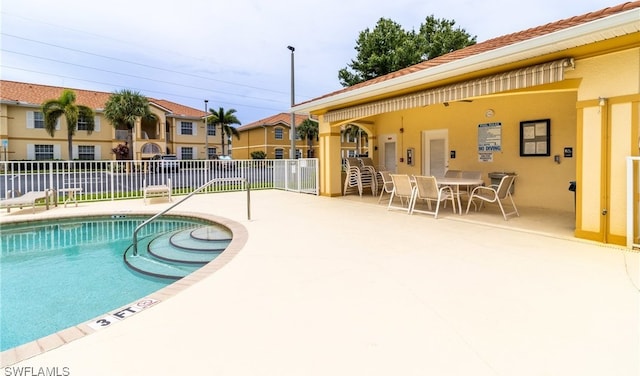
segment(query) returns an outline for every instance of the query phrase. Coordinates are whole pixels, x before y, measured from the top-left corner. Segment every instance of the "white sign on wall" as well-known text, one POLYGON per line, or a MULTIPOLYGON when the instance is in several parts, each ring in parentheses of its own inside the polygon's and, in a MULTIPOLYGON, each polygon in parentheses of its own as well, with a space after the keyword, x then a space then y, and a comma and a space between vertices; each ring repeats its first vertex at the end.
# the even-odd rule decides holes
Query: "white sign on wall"
POLYGON ((501 129, 502 125, 501 122, 496 122, 492 123, 486 123, 478 125, 478 153, 487 153, 498 152, 502 151, 501 146, 501 129))

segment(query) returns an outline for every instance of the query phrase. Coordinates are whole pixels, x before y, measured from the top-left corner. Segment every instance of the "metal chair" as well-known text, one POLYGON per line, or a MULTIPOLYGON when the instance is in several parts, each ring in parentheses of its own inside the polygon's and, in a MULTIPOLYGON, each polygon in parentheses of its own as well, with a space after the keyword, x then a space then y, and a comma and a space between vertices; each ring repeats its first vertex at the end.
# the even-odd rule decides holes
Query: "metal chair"
POLYGON ((455 198, 452 188, 449 186, 443 186, 439 188, 435 177, 431 176, 414 176, 415 182, 415 188, 409 214, 413 214, 415 212, 431 214, 437 219, 441 202, 451 201, 454 215, 456 211, 455 198), (428 209, 416 209, 416 204, 418 200, 426 200, 427 202, 428 209), (436 208, 434 212, 432 209, 431 204, 434 200, 436 203, 436 208))
POLYGON ((376 178, 371 170, 362 168, 357 158, 346 158, 346 165, 347 173, 345 179, 343 195, 346 195, 350 189, 355 188, 357 189, 360 196, 362 196, 363 191, 366 187, 370 188, 374 197, 377 193, 376 186, 376 178))
POLYGON ((508 215, 514 215, 519 216, 519 213, 513 200, 510 189, 515 180, 516 175, 506 175, 502 177, 499 185, 483 186, 478 186, 472 190, 467 207, 466 213, 468 214, 471 204, 475 198, 481 200, 480 205, 476 207, 476 211, 481 208, 484 202, 494 202, 498 204, 505 220, 507 220, 508 215), (509 199, 513 208, 512 212, 506 212, 504 207, 501 201, 509 199))
POLYGON ((381 181, 382 182, 380 186, 381 188, 381 193, 378 200, 379 204, 382 199, 383 195, 386 193, 391 194, 393 190, 394 185, 389 171, 379 171, 378 174, 381 181))
POLYGON ((393 182, 393 189, 390 197, 388 206, 388 210, 394 209, 406 211, 408 214, 410 211, 413 197, 414 187, 408 174, 390 174, 391 178, 393 182), (400 205, 394 204, 394 198, 400 198, 400 205), (404 205, 405 198, 407 201, 407 206, 404 205))

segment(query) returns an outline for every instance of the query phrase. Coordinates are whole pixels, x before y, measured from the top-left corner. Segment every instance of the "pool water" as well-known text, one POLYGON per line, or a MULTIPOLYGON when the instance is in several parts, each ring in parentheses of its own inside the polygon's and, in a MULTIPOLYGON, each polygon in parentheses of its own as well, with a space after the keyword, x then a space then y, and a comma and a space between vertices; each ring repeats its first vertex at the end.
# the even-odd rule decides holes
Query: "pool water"
MULTIPOLYGON (((89 320, 130 303, 164 287, 173 281, 145 276, 130 270, 123 261, 123 253, 132 242, 133 230, 148 217, 139 216, 121 217, 98 217, 5 225, 1 227, 0 280, 0 351, 15 347, 89 320)), ((139 239, 169 231, 200 226, 208 222, 180 217, 162 217, 143 228, 139 233, 139 239)))

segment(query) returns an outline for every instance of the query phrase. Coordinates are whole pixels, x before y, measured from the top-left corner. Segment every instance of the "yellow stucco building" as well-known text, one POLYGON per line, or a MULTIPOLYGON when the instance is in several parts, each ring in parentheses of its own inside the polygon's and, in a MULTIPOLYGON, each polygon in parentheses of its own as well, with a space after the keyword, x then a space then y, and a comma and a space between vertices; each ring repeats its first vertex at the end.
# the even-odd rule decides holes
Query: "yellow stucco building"
POLYGON ((138 120, 131 135, 127 129, 116 129, 104 118, 103 109, 111 93, 70 88, 76 93, 76 104, 88 106, 94 110, 95 130, 90 134, 84 129, 80 120, 73 141, 73 155, 69 157, 67 149, 67 130, 65 117, 59 119, 57 130, 52 138, 45 130, 43 114, 41 110, 42 103, 48 100, 59 98, 65 88, 27 83, 1 80, 0 88, 0 160, 52 160, 59 159, 108 160, 115 159, 112 149, 126 142, 131 151, 128 159, 146 159, 158 154, 175 154, 181 159, 206 159, 206 145, 211 155, 221 153, 222 140, 219 129, 210 125, 208 130, 205 130, 204 118, 205 112, 172 102, 160 99, 149 98, 151 112, 156 115, 157 120, 138 120))
MULTIPOLYGON (((348 124, 356 124, 367 131, 373 159, 388 170, 407 174, 436 175, 450 169, 482 171, 487 181, 490 172, 513 172, 517 174, 514 197, 518 205, 569 211, 574 211, 574 195, 567 188, 575 180, 576 237, 625 245, 627 207, 634 207, 637 219, 638 203, 626 203, 625 157, 639 155, 640 71, 640 2, 636 1, 492 39, 372 80, 293 106, 293 112, 313 115, 319 119, 321 195, 336 196, 341 194, 341 128, 348 124)), ((634 187, 637 198, 638 183, 634 187)))
MULTIPOLYGON (((288 113, 281 113, 247 124, 243 125, 237 128, 240 135, 240 139, 234 139, 233 151, 232 155, 234 159, 252 159, 251 153, 256 152, 263 152, 266 159, 285 159, 289 158, 291 149, 291 115, 288 113)), ((306 140, 302 140, 298 133, 295 143, 297 156, 307 157, 309 148, 309 144, 306 140)), ((296 128, 309 116, 297 115, 295 117, 296 128)), ((315 139, 310 149, 315 151, 319 145, 315 139)))

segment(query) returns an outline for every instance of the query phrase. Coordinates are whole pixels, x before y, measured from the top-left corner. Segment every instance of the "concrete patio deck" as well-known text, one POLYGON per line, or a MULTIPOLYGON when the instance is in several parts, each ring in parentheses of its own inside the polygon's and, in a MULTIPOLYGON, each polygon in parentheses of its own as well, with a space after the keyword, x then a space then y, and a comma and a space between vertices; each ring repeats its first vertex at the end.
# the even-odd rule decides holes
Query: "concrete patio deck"
MULTIPOLYGON (((18 369, 66 368, 70 375, 478 375, 597 375, 638 376, 640 365, 640 253, 622 248, 573 239, 568 218, 521 208, 521 217, 505 222, 500 215, 489 211, 459 217, 446 208, 441 219, 390 211, 370 197, 351 196, 330 198, 270 190, 251 192, 251 221, 246 218, 246 192, 194 196, 176 209, 181 212, 206 213, 231 219, 246 229, 246 242, 240 251, 220 269, 171 296, 163 294, 160 303, 107 328, 57 346, 41 342, 1 354, 5 374, 15 375, 18 369), (50 347, 48 351, 15 363, 50 347)), ((33 213, 28 208, 0 214, 0 222, 72 215, 157 212, 171 205, 158 199, 146 207, 141 200, 84 204, 33 213)))

